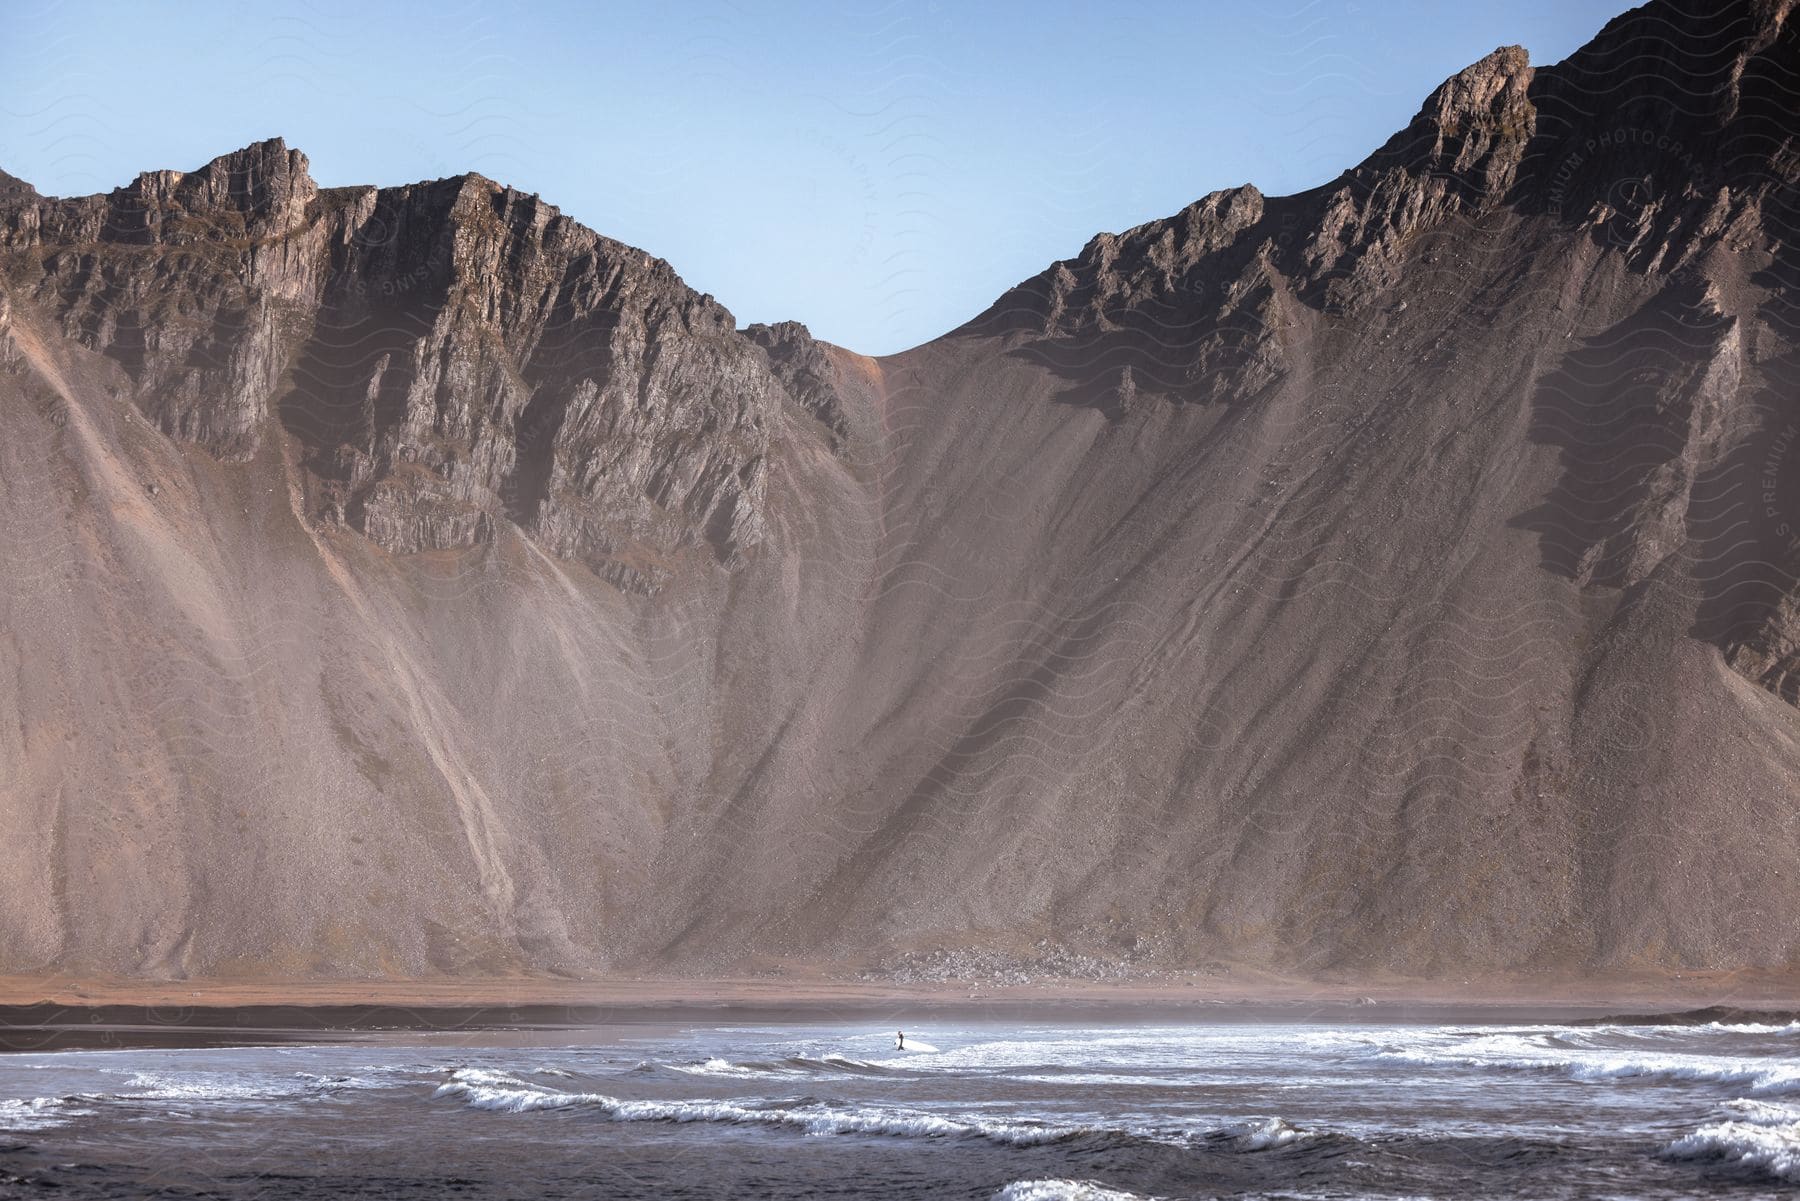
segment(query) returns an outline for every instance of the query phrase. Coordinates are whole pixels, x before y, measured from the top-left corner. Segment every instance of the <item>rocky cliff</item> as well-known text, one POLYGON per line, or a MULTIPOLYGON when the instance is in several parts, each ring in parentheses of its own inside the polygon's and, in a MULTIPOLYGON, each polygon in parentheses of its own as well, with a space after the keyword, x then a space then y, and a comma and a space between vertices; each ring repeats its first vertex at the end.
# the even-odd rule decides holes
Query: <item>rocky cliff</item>
POLYGON ((477 175, 394 188, 317 189, 302 155, 276 140, 94 197, 55 200, 0 176, 0 811, 16 836, 1 849, 0 971, 270 977, 727 970, 755 960, 917 973, 937 961, 1103 971, 1267 969, 1303 975, 1791 968, 1800 954, 1800 585, 1800 373, 1793 302, 1800 40, 1790 0, 1657 1, 1618 18, 1567 62, 1538 68, 1507 47, 1451 78, 1368 160, 1311 193, 1271 198, 1246 185, 1083 248, 937 342, 878 361, 820 343, 795 323, 745 328, 662 263, 477 175))
POLYGON ((310 519, 350 527, 394 553, 463 548, 492 538, 495 520, 512 521, 557 555, 584 561, 622 585, 654 589, 669 559, 696 547, 730 564, 761 538, 770 414, 785 398, 765 355, 740 334, 724 307, 685 288, 666 263, 587 231, 541 202, 472 175, 404 188, 318 191, 303 156, 275 139, 223 157, 194 172, 150 172, 112 195, 59 202, 24 193, 6 202, 6 243, 20 298, 58 334, 121 365, 132 401, 168 435, 226 461, 249 461, 280 427, 304 465, 310 519))

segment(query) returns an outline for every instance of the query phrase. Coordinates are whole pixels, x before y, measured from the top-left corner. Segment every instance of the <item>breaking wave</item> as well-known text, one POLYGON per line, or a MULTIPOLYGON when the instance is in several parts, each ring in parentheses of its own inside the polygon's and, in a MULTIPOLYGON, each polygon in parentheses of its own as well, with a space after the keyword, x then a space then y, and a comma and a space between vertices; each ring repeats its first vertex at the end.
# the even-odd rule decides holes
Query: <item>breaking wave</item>
POLYGON ((1262 1150, 1285 1146, 1312 1136, 1310 1132, 1301 1130, 1279 1117, 1273 1117, 1266 1120, 1242 1123, 1219 1132, 1223 1136, 1231 1139, 1238 1148, 1251 1151, 1262 1150))
POLYGON ((73 1097, 37 1097, 32 1098, 0 1100, 0 1131, 27 1132, 51 1129, 66 1124, 74 1118, 92 1112, 79 1104, 85 1098, 73 1097))
POLYGON ((663 1068, 688 1075, 743 1079, 804 1079, 808 1078, 845 1079, 854 1077, 891 1075, 892 1071, 882 1065, 835 1055, 829 1055, 816 1059, 796 1056, 776 1061, 751 1061, 739 1063, 716 1057, 697 1064, 654 1064, 649 1066, 663 1068))
POLYGON ((573 1093, 541 1088, 496 1071, 461 1069, 435 1091, 434 1097, 460 1096, 470 1107, 512 1113, 577 1108, 598 1110, 614 1121, 750 1124, 780 1126, 815 1135, 855 1134, 934 1138, 971 1137, 1017 1146, 1036 1145, 1067 1140, 1092 1131, 1085 1128, 1027 1121, 999 1121, 974 1118, 954 1119, 920 1111, 860 1106, 833 1106, 809 1100, 768 1104, 710 1100, 678 1101, 628 1100, 597 1093, 573 1093))
POLYGON ((132 1106, 150 1102, 180 1104, 207 1103, 276 1103, 328 1096, 347 1089, 381 1087, 380 1082, 360 1077, 323 1075, 298 1071, 290 1076, 194 1071, 141 1071, 130 1073, 116 1091, 94 1091, 68 1095, 17 1099, 0 1099, 0 1130, 14 1132, 45 1130, 68 1124, 74 1118, 94 1114, 97 1107, 116 1105, 132 1106))
POLYGON ((998 1120, 965 1115, 952 1117, 920 1110, 800 1099, 783 1101, 670 1100, 629 1100, 599 1093, 569 1092, 538 1086, 508 1074, 485 1069, 458 1069, 432 1094, 437 1098, 457 1097, 472 1108, 509 1113, 572 1109, 594 1110, 614 1121, 756 1125, 781 1127, 812 1135, 863 1135, 938 1139, 973 1138, 1022 1148, 1092 1137, 1189 1147, 1198 1141, 1251 1151, 1280 1147, 1311 1136, 1279 1118, 1252 1121, 1195 1136, 1179 1132, 1062 1124, 1029 1119, 998 1120))
POLYGON ((381 1082, 356 1076, 297 1072, 290 1075, 251 1075, 229 1072, 187 1071, 141 1071, 131 1074, 124 1087, 132 1091, 106 1094, 103 1099, 128 1102, 154 1101, 175 1102, 275 1102, 324 1096, 349 1089, 382 1088, 381 1082))
POLYGON ((311 1091, 304 1080, 283 1081, 270 1079, 248 1080, 237 1074, 201 1072, 140 1072, 131 1076, 125 1086, 133 1091, 118 1095, 123 1100, 194 1101, 227 1100, 258 1101, 287 1099, 311 1091))
POLYGON ((1483 1035, 1459 1044, 1385 1048, 1375 1058, 1409 1065, 1524 1071, 1552 1071, 1586 1083, 1628 1079, 1719 1083, 1741 1087, 1756 1095, 1800 1095, 1800 1065, 1792 1061, 1770 1061, 1767 1056, 1756 1057, 1645 1050, 1641 1051, 1576 1047, 1555 1035, 1483 1035))
MULTIPOLYGON (((1730 1033, 1767 1034, 1777 1035, 1790 1034, 1800 1034, 1800 1021, 1777 1024, 1746 1022, 1727 1022, 1714 1021, 1705 1024, 1702 1028, 1707 1030, 1730 1033)), ((1672 1027, 1679 1032, 1681 1027, 1672 1027)))
POLYGON ((995 1193, 992 1201, 1153 1201, 1141 1195, 1092 1182, 1062 1179, 1017 1180, 995 1193))
POLYGON ((1661 1154, 1668 1158, 1691 1160, 1720 1160, 1791 1182, 1800 1182, 1800 1108, 1742 1099, 1730 1102, 1724 1107, 1735 1115, 1730 1119, 1705 1125, 1665 1146, 1661 1154))

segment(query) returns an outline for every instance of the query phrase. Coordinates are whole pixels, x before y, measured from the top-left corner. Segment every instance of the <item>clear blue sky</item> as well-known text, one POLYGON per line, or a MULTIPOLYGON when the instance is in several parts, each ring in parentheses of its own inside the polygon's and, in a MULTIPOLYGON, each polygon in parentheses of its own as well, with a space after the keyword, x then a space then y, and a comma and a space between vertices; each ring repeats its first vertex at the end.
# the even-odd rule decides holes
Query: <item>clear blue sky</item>
POLYGON ((7 83, 0 127, 0 166, 56 195, 108 190, 147 168, 190 168, 225 150, 277 133, 307 153, 321 184, 402 183, 474 170, 542 196, 587 225, 669 259, 691 285, 716 295, 744 322, 800 318, 820 336, 872 354, 894 351, 935 336, 980 311, 1003 289, 1078 249, 1092 235, 1168 214, 1214 188, 1250 182, 1275 195, 1322 183, 1381 143, 1440 80, 1501 44, 1523 43, 1537 64, 1564 58, 1625 6, 1624 0, 1269 0, 1265 3, 881 0, 763 5, 748 0, 399 4, 368 0, 8 0, 0 66, 7 83))

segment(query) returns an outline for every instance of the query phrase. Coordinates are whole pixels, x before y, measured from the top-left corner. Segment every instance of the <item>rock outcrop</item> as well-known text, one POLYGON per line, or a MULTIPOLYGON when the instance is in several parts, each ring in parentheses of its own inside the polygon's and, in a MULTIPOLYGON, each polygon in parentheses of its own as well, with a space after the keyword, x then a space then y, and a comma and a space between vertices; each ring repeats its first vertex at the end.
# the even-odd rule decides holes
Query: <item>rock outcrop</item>
POLYGON ((826 427, 835 445, 841 446, 852 437, 853 407, 846 401, 844 384, 826 346, 816 341, 802 323, 789 321, 773 324, 754 324, 744 331, 749 338, 764 349, 774 372, 791 398, 826 427))
POLYGON ((1800 838, 1800 313, 1796 313, 1800 34, 1792 0, 1653 1, 1549 67, 1505 47, 1449 79, 1385 146, 1329 184, 1288 198, 1232 187, 1049 266, 962 328, 904 354, 869 361, 786 323, 745 328, 662 263, 478 175, 390 188, 316 189, 303 156, 275 140, 95 197, 56 200, 0 175, 0 819, 0 972, 273 978, 727 970, 747 964, 991 966, 1092 975, 1248 968, 1309 977, 1776 969, 1800 963, 1800 838))
POLYGON ((302 443, 312 517, 352 528, 397 553, 463 548, 492 537, 496 519, 516 522, 555 554, 580 559, 630 585, 654 589, 672 561, 693 549, 733 566, 760 541, 769 416, 779 384, 723 306, 686 288, 666 263, 588 231, 538 200, 473 175, 404 188, 317 191, 303 156, 275 139, 223 157, 194 172, 150 172, 111 195, 59 202, 21 194, 4 212, 14 280, 36 310, 68 337, 117 361, 129 374, 134 400, 167 433, 232 462, 252 458, 277 423, 302 443))

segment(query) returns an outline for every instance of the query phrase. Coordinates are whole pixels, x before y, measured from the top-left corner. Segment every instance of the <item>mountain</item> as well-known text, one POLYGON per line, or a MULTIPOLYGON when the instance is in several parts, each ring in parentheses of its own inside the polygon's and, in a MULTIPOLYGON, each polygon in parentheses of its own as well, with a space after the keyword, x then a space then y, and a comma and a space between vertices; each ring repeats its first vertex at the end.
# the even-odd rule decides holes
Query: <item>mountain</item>
POLYGON ((1293 197, 1232 188, 1122 235, 1103 234, 934 343, 876 360, 817 341, 797 323, 745 328, 652 256, 594 234, 540 200, 473 175, 397 188, 318 189, 303 155, 274 140, 99 196, 57 200, 0 177, 0 815, 0 973, 231 979, 703 973, 782 965, 894 975, 1255 969, 1332 978, 1793 968, 1800 955, 1800 387, 1795 301, 1800 29, 1792 0, 1653 0, 1551 68, 1505 47, 1443 83, 1404 130, 1336 181, 1293 197))

